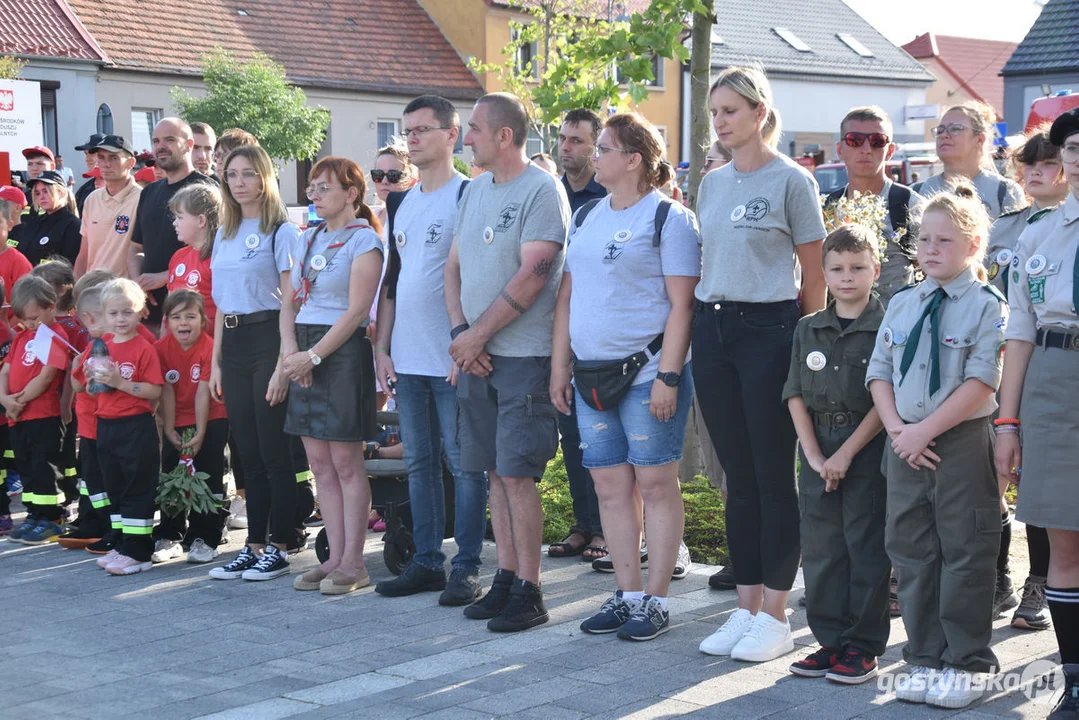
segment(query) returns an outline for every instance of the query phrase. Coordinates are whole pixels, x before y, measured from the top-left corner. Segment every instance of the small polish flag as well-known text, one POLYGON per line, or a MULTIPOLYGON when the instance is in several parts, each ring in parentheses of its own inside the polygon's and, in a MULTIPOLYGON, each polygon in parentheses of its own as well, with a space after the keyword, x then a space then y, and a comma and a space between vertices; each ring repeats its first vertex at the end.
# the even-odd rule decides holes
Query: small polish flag
POLYGON ((76 350, 66 339, 43 323, 37 327, 33 341, 33 350, 39 362, 48 367, 52 367, 62 370, 67 370, 70 362, 69 350, 73 353, 77 354, 76 350), (48 347, 47 353, 42 351, 48 347))

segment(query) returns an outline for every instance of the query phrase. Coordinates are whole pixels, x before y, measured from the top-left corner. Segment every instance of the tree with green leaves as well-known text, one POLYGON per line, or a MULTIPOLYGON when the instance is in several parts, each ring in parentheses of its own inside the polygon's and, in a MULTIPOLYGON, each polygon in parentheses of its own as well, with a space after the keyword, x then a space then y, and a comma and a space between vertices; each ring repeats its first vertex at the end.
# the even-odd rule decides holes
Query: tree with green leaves
POLYGON ((203 56, 202 71, 207 92, 205 96, 195 98, 182 88, 175 87, 169 92, 181 118, 189 122, 206 122, 219 131, 231 128, 240 128, 253 134, 271 157, 279 161, 304 160, 316 157, 324 140, 330 120, 330 112, 322 106, 309 107, 304 91, 288 82, 284 67, 263 53, 255 53, 248 62, 242 62, 232 54, 219 47, 203 56))
POLYGON ((10 55, 0 55, 0 79, 11 80, 16 80, 20 78, 23 67, 27 64, 27 61, 15 57, 10 55))

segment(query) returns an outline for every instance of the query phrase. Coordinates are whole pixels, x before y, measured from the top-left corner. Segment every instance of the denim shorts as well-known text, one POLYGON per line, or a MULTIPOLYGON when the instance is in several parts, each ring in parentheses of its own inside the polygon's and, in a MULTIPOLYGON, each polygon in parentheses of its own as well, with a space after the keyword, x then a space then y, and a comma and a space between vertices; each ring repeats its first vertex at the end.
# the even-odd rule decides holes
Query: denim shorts
POLYGON ((687 363, 682 370, 675 414, 666 422, 660 422, 650 412, 650 398, 654 382, 646 382, 633 385, 615 409, 599 411, 589 407, 578 391, 576 399, 584 468, 595 469, 613 467, 628 463, 635 466, 659 466, 681 460, 686 427, 694 393, 691 363, 687 363))

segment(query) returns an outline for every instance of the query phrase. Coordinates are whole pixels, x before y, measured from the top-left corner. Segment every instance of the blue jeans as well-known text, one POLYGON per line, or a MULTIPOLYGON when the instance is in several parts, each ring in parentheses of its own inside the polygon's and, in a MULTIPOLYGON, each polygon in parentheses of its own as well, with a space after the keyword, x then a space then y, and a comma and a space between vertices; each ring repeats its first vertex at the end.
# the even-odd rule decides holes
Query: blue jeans
POLYGON ((446 511, 441 458, 444 451, 455 479, 454 506, 454 535, 459 551, 452 561, 453 567, 475 573, 480 564, 480 554, 486 523, 487 488, 485 474, 477 472, 464 473, 460 469, 460 450, 457 441, 457 408, 456 389, 440 377, 398 374, 396 393, 405 463, 408 471, 409 492, 416 552, 413 560, 421 566, 431 569, 441 568, 446 558, 441 549, 446 521, 446 511))
POLYGON ((582 464, 583 452, 580 446, 581 440, 577 417, 576 397, 574 397, 570 416, 559 414, 558 423, 561 436, 561 445, 575 520, 575 526, 589 534, 602 534, 599 504, 591 474, 582 464))

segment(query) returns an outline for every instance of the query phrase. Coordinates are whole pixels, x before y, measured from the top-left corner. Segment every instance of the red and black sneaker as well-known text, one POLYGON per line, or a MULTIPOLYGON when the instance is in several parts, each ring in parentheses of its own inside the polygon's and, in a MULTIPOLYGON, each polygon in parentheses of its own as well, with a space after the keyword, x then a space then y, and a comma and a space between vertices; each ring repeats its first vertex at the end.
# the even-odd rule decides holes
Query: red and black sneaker
POLYGON ((822 647, 807 657, 792 664, 789 669, 792 673, 800 676, 813 678, 824 677, 840 659, 840 650, 826 647, 822 647))
POLYGON ((876 657, 867 654, 854 646, 848 645, 841 659, 832 666, 825 674, 826 679, 839 683, 852 685, 863 683, 877 676, 878 668, 876 657))

